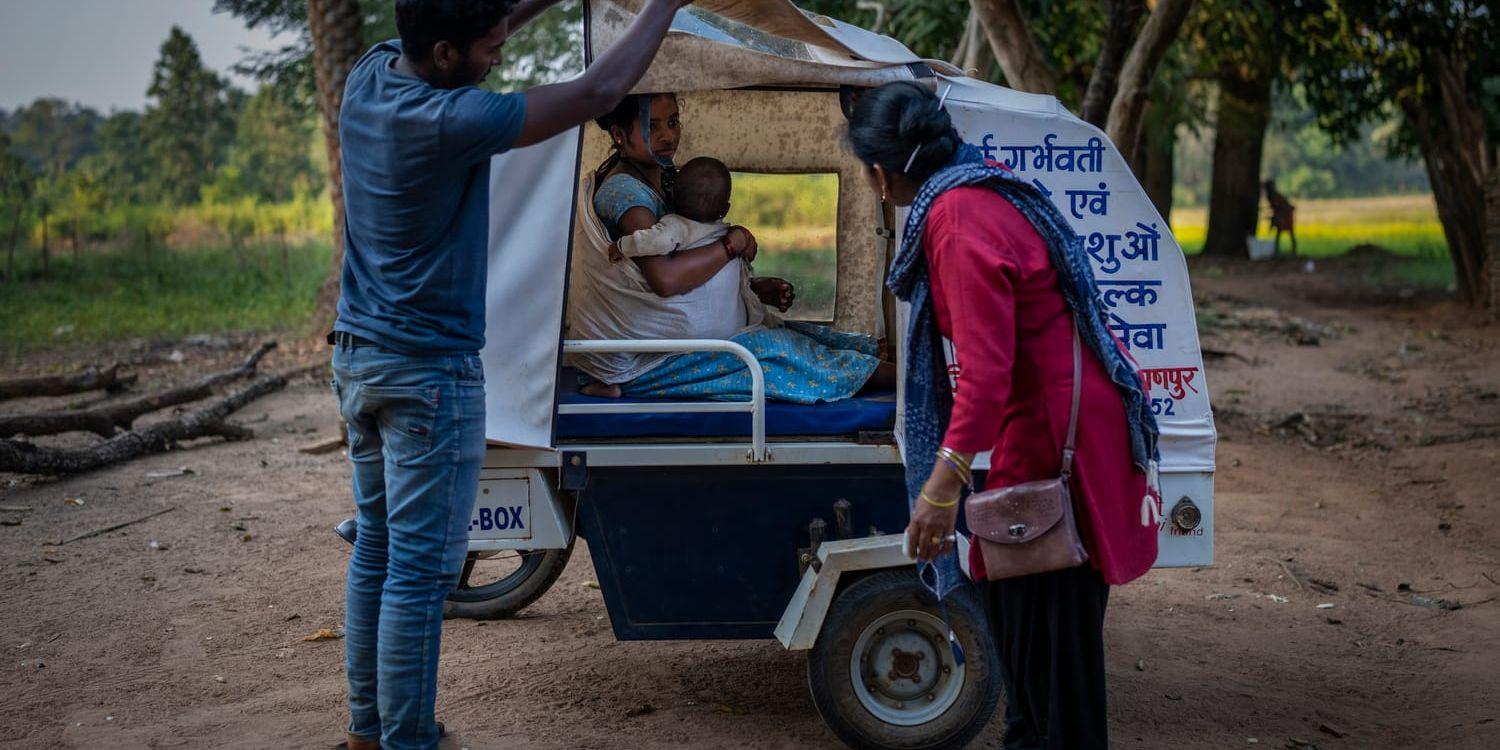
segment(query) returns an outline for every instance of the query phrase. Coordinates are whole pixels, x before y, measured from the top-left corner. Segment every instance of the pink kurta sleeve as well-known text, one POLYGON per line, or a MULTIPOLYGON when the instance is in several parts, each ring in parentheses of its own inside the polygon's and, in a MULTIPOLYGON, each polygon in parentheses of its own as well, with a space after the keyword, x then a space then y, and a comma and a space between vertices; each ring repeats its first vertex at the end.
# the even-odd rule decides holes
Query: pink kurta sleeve
POLYGON ((993 449, 1010 389, 1017 342, 1014 285, 1016 269, 1008 238, 987 229, 988 222, 964 222, 962 194, 950 194, 938 199, 931 208, 926 229, 929 269, 933 279, 933 296, 939 296, 949 319, 949 333, 961 367, 950 424, 943 445, 961 452, 978 453, 993 449))

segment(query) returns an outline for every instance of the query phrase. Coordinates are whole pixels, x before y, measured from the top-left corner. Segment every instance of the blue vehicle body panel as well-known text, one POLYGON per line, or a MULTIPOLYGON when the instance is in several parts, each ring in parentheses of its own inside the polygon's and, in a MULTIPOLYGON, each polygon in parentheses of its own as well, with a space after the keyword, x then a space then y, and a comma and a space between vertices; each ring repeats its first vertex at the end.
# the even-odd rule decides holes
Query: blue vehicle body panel
POLYGON ((841 498, 850 501, 853 537, 901 532, 908 518, 900 465, 764 466, 590 468, 579 506, 579 529, 588 544, 616 637, 621 640, 713 639, 769 639, 799 583, 798 550, 809 546, 808 526, 816 517, 825 520, 828 540, 836 536, 834 503, 841 498))

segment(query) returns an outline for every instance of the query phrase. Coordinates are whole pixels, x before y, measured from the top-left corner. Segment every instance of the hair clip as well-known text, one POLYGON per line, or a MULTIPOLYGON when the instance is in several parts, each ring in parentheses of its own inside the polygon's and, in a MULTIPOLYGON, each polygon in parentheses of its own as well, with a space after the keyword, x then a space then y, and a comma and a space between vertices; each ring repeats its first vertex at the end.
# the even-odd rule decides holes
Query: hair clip
MULTIPOLYGON (((909 173, 912 166, 920 150, 924 144, 919 143, 914 149, 905 166, 902 171, 904 173, 909 173)), ((954 88, 953 84, 949 84, 940 97, 938 108, 940 112, 944 109, 945 103, 948 96, 954 88)))

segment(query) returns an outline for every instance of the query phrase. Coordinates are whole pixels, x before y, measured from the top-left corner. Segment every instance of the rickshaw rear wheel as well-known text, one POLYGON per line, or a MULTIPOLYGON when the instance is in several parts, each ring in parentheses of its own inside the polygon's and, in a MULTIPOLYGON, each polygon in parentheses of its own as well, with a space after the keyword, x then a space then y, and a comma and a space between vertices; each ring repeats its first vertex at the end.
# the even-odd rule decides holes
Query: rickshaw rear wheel
POLYGON ((858 750, 944 750, 964 747, 987 725, 1000 700, 1001 685, 998 657, 985 611, 976 592, 965 586, 946 597, 948 620, 964 652, 965 663, 958 664, 943 631, 942 614, 936 600, 909 568, 879 572, 860 578, 836 595, 807 663, 810 692, 821 717, 845 744, 858 750))
POLYGON ((458 585, 448 596, 444 606, 445 619, 461 618, 480 620, 504 619, 513 616, 545 594, 565 569, 573 548, 573 539, 565 549, 521 550, 511 554, 519 555, 519 565, 512 571, 496 580, 479 585, 470 585, 473 571, 493 555, 474 552, 469 553, 458 585))

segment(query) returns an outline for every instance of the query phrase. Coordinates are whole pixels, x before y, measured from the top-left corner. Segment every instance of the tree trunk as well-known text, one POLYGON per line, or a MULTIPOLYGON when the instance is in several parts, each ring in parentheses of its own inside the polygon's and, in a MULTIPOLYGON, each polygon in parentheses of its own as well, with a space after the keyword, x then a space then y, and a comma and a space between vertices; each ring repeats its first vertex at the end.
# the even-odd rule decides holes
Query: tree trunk
POLYGON ((1248 255, 1247 236, 1254 234, 1258 222, 1261 160, 1264 137, 1269 121, 1272 77, 1267 70, 1238 69, 1223 71, 1220 76, 1217 115, 1217 127, 1214 144, 1208 230, 1203 253, 1210 256, 1243 257, 1248 255))
POLYGON ((1108 136, 1129 162, 1133 160, 1133 151, 1139 137, 1141 117, 1159 66, 1176 38, 1194 0, 1159 0, 1132 47, 1121 71, 1118 87, 1110 107, 1105 129, 1108 136))
POLYGON ((1132 168, 1142 183, 1147 196, 1165 221, 1169 224, 1173 200, 1174 162, 1176 139, 1176 123, 1164 121, 1158 108, 1152 107, 1147 111, 1136 153, 1136 162, 1132 168))
POLYGON ((1106 0, 1108 18, 1103 41, 1080 108, 1080 115, 1084 120, 1101 128, 1105 126, 1111 104, 1117 91, 1121 69, 1127 55, 1130 51, 1141 16, 1146 12, 1144 0, 1106 0))
POLYGON ((313 60, 318 98, 328 159, 330 195, 334 213, 334 251, 331 267, 318 293, 314 311, 314 325, 323 328, 330 327, 336 314, 340 273, 342 268, 345 212, 342 188, 341 156, 338 125, 344 85, 350 71, 363 52, 362 17, 358 0, 306 0, 309 25, 313 46, 313 60))
POLYGON ((1458 296, 1463 303, 1480 308, 1495 308, 1495 210, 1492 202, 1486 220, 1487 193, 1492 193, 1497 166, 1494 145, 1489 140, 1482 111, 1469 90, 1463 61, 1447 50, 1423 50, 1423 73, 1429 84, 1426 99, 1406 98, 1399 104, 1415 136, 1424 161, 1453 265, 1458 296))
POLYGON ((1419 100, 1408 99, 1401 102, 1403 113, 1417 139, 1432 189, 1438 213, 1454 269, 1456 290, 1461 303, 1478 307, 1493 306, 1485 265, 1486 248, 1485 185, 1474 180, 1475 172, 1464 162, 1469 155, 1450 128, 1453 123, 1419 100))
POLYGON ((42 256, 42 270, 44 277, 49 269, 50 262, 49 225, 49 213, 48 208, 44 206, 42 210, 42 244, 41 248, 42 256))
POLYGON ((1500 306, 1500 165, 1492 165, 1486 189, 1487 204, 1486 211, 1486 227, 1485 234, 1488 260, 1487 269, 1489 281, 1489 307, 1492 311, 1500 306))
POLYGON ((1029 30, 1025 17, 1015 0, 971 0, 971 7, 978 17, 995 58, 999 61, 1008 86, 1018 90, 1034 93, 1055 94, 1056 84, 1045 57, 1029 30))
POLYGON ((15 254, 18 243, 21 220, 22 208, 18 201, 13 216, 12 228, 8 248, 6 278, 10 282, 15 282, 14 262, 15 254))
POLYGON ((976 11, 972 7, 962 37, 951 62, 966 74, 981 80, 988 80, 993 58, 976 11))

